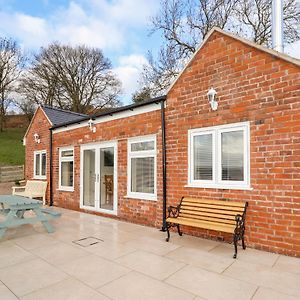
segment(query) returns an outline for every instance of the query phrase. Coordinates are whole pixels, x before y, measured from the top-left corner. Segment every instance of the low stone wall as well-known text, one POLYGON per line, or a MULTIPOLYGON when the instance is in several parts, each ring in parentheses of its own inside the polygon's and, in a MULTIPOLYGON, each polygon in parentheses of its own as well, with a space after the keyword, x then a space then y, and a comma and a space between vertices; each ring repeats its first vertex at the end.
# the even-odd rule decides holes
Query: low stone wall
POLYGON ((0 183, 3 182, 10 182, 24 179, 24 166, 22 165, 18 166, 0 166, 0 183))

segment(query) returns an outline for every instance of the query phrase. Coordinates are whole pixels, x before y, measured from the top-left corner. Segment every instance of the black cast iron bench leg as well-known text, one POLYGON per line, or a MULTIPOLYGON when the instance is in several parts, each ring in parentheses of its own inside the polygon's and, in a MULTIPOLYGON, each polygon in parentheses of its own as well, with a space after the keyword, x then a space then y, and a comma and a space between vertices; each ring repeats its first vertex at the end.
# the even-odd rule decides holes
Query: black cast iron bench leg
POLYGON ((180 226, 181 225, 177 224, 177 229, 179 236, 182 236, 182 232, 180 230, 180 226))
POLYGON ((235 251, 233 256, 234 260, 237 256, 237 249, 238 237, 235 233, 233 237, 234 247, 235 251))
POLYGON ((167 229, 166 227, 167 231, 167 235, 166 242, 169 242, 170 236, 170 231, 169 230, 170 226, 167 222, 166 226, 167 224, 167 229))
POLYGON ((244 240, 244 236, 242 239, 242 246, 245 251, 246 247, 244 240))

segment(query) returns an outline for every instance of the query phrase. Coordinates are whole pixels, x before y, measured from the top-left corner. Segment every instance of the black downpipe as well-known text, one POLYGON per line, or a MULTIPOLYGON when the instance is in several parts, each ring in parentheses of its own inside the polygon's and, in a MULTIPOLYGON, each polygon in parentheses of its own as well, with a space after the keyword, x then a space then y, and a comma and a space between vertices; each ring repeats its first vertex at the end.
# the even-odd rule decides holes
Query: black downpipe
POLYGON ((53 194, 52 190, 53 192, 52 183, 52 166, 53 162, 52 155, 52 144, 53 142, 52 131, 50 128, 50 144, 49 157, 50 155, 49 162, 49 166, 50 170, 49 175, 49 185, 50 191, 49 189, 50 193, 50 201, 49 205, 52 206, 53 206, 53 194))
POLYGON ((166 170, 167 172, 166 159, 166 138, 165 119, 165 102, 161 100, 161 118, 162 138, 162 153, 163 181, 163 206, 162 227, 161 231, 166 231, 166 213, 167 205, 166 201, 167 193, 167 184, 166 179, 167 181, 167 175, 166 170))

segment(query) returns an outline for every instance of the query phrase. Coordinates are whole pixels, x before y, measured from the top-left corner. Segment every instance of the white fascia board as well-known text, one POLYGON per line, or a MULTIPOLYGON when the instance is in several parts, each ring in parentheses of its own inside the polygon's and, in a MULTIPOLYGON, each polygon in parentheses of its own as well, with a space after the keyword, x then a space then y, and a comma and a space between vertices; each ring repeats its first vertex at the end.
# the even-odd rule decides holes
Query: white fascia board
MULTIPOLYGON (((158 104, 154 103, 147 105, 143 106, 129 110, 129 109, 124 111, 113 113, 110 115, 100 116, 96 118, 93 122, 94 124, 98 124, 102 123, 130 117, 137 115, 146 113, 158 110, 162 107, 158 104)), ((88 126, 88 121, 90 120, 86 120, 79 124, 74 124, 68 125, 65 127, 60 127, 56 129, 53 129, 53 134, 72 130, 88 126)))

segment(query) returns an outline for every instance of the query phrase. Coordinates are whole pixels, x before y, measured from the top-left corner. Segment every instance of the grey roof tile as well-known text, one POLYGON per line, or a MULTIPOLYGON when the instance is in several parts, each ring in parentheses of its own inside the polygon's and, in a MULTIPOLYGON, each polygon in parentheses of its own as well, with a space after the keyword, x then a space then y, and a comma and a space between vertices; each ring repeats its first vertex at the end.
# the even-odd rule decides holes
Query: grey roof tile
POLYGON ((58 108, 51 107, 46 105, 42 105, 41 107, 51 122, 53 126, 59 125, 68 122, 74 122, 76 121, 87 117, 87 115, 69 111, 58 108))

